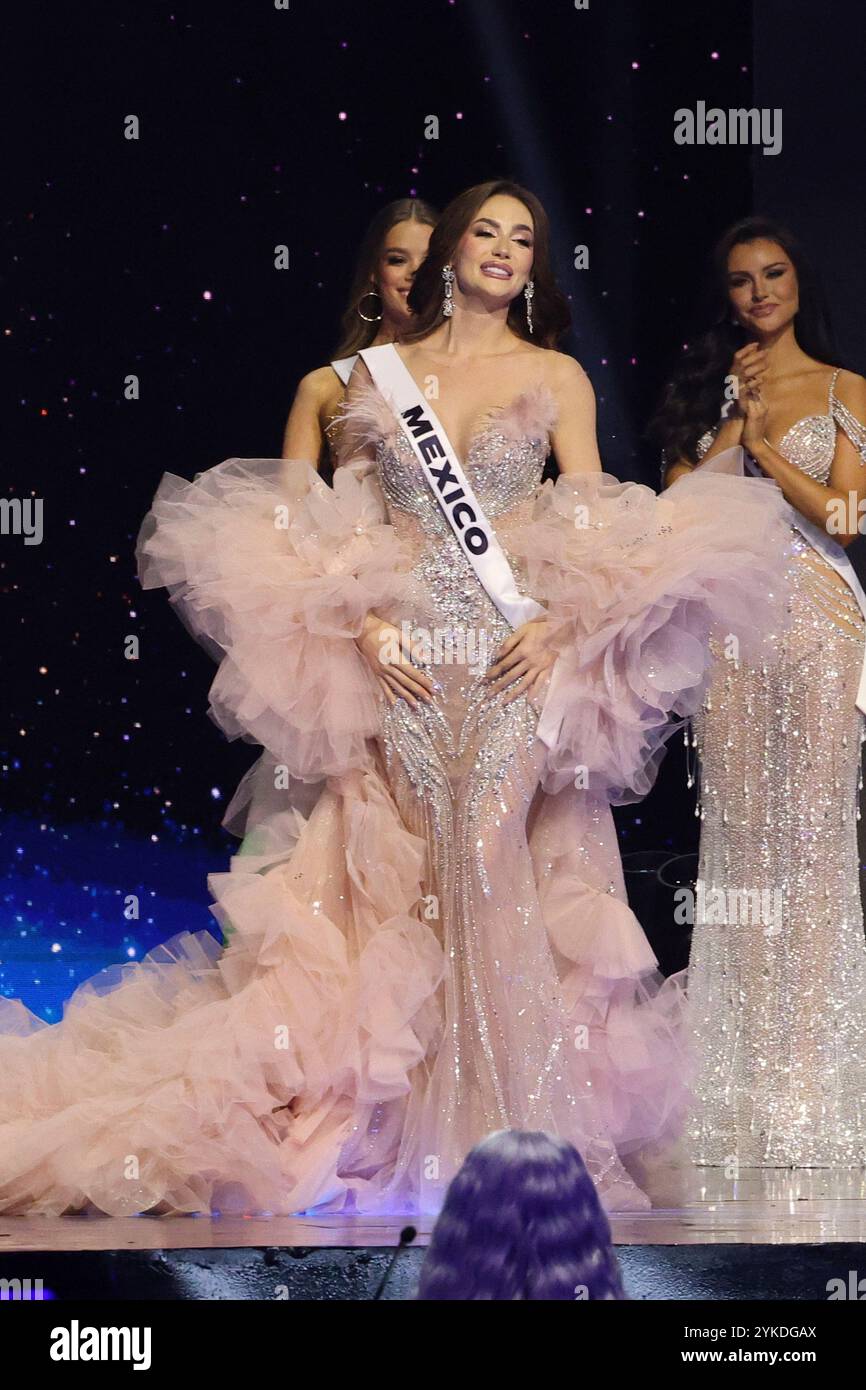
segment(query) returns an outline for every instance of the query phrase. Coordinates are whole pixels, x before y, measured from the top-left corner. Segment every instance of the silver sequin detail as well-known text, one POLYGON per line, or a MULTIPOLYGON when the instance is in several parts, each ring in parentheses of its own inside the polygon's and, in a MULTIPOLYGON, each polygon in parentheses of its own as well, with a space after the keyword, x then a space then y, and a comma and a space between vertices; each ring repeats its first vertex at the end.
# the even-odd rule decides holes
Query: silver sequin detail
MULTIPOLYGON (((507 705, 505 693, 494 697, 482 679, 510 628, 480 584, 429 489, 409 444, 398 430, 377 441, 377 465, 391 523, 413 550, 416 593, 425 610, 410 615, 415 626, 437 625, 455 647, 471 636, 484 657, 477 670, 432 655, 426 668, 441 687, 432 703, 383 705, 381 741, 390 787, 404 824, 426 842, 429 859, 423 892, 438 907, 435 921, 449 965, 443 985, 445 1030, 431 1051, 423 1107, 408 1117, 397 1167, 433 1153, 441 1183, 459 1167, 468 1145, 493 1129, 517 1126, 567 1135, 577 1142, 595 1182, 603 1189, 612 1184, 635 1191, 603 1126, 581 1053, 576 1050, 557 968, 539 907, 538 886, 524 828, 538 789, 544 750, 536 736, 538 707, 523 696, 507 705)), ((549 446, 546 437, 513 434, 493 423, 475 437, 463 464, 479 500, 495 526, 521 592, 527 592, 525 569, 508 548, 509 526, 529 520, 549 446)))
MULTIPOLYGON (((854 703, 862 661, 865 622, 847 585, 795 530, 793 556, 786 578, 791 628, 773 638, 780 664, 754 668, 721 659, 703 710, 694 722, 701 763, 699 881, 717 908, 695 925, 689 969, 690 1016, 700 1065, 688 1135, 692 1156, 701 1164, 768 1167, 857 1166, 866 1163, 866 954, 859 886, 857 830, 863 720, 854 703), (778 909, 767 917, 722 909, 732 890, 765 893, 778 909)), ((856 433, 832 390, 828 414, 805 417, 786 432, 779 449, 809 476, 826 483, 835 449, 836 420, 852 438, 856 433)), ((702 456, 712 441, 712 431, 699 445, 702 456)))

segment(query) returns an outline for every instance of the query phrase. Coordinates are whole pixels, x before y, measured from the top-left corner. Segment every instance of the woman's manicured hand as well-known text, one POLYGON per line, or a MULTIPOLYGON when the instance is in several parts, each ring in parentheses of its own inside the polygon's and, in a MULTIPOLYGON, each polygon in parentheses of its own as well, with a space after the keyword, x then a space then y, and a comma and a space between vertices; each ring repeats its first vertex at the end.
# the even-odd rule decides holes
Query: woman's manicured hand
POLYGON ((530 695, 538 690, 544 677, 555 662, 556 654, 549 645, 551 626, 548 620, 540 619, 531 621, 521 626, 502 643, 485 678, 490 685, 492 693, 496 694, 507 687, 511 687, 504 703, 508 704, 523 695, 530 695))
POLYGON ((414 664, 410 640, 396 627, 368 612, 362 633, 355 639, 357 647, 375 675, 390 704, 394 706, 399 698, 405 698, 412 708, 417 708, 419 701, 431 702, 433 698, 434 682, 414 664))
POLYGON ((766 350, 760 348, 757 342, 750 342, 734 354, 728 376, 736 380, 736 410, 738 415, 745 416, 745 398, 762 384, 767 368, 767 357, 766 350))
POLYGON ((751 449, 765 442, 768 414, 768 406, 760 392, 760 388, 755 388, 744 396, 741 401, 744 412, 742 443, 746 449, 751 449))

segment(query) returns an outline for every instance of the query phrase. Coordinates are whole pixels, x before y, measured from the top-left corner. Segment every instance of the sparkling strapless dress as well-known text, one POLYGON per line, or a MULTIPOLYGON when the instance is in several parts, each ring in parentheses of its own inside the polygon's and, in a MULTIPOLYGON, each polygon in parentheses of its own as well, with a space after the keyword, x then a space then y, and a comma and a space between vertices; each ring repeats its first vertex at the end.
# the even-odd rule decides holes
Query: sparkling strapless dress
MULTIPOLYGON (((699 880, 705 892, 705 920, 695 922, 688 976, 689 1012, 698 1068, 686 1143, 698 1163, 738 1166, 854 1166, 866 1163, 866 957, 860 896, 857 827, 863 718, 855 705, 864 647, 864 621, 851 589, 795 528, 790 563, 784 581, 790 625, 771 639, 779 659, 773 666, 721 659, 704 707, 693 722, 701 769, 699 880)), ((823 484, 828 480, 838 426, 848 433, 866 463, 866 431, 835 396, 833 375, 827 414, 803 419, 779 443, 785 457, 823 484)), ((712 433, 702 439, 699 452, 709 449, 712 433)))
POLYGON ((453 538, 388 405, 371 385, 349 406, 333 490, 304 462, 230 460, 188 481, 166 474, 138 543, 142 583, 167 585, 185 621, 221 662, 211 692, 211 714, 230 737, 242 736, 264 748, 229 810, 246 835, 229 871, 209 880, 226 945, 206 933, 181 934, 139 964, 104 973, 75 992, 61 1023, 48 1028, 17 1002, 0 1002, 0 1210, 220 1210, 434 1212, 469 1147, 491 1130, 514 1126, 565 1135, 578 1146, 609 1209, 649 1204, 622 1164, 624 1153, 671 1139, 682 1123, 688 1083, 680 982, 666 981, 626 900, 609 803, 647 790, 673 715, 696 711, 712 672, 709 633, 734 628, 756 649, 777 615, 773 600, 787 531, 779 489, 764 481, 698 476, 673 501, 603 475, 571 476, 540 486, 554 410, 548 389, 536 385, 493 415, 475 437, 464 465, 524 590, 546 603, 559 656, 536 700, 492 698, 481 680, 508 628, 453 538), (430 639, 419 659, 439 683, 434 703, 388 705, 353 640, 370 610, 430 639), (535 737, 541 707, 555 714, 559 734, 552 747, 535 737))

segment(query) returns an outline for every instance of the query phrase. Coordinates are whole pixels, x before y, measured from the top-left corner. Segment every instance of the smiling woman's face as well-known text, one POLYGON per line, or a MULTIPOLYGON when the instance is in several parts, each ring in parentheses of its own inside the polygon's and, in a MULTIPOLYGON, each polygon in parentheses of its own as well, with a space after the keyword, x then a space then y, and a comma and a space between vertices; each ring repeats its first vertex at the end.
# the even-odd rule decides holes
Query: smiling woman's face
POLYGON ((532 215, 524 204, 510 195, 498 194, 485 201, 459 241, 453 263, 456 277, 455 298, 475 295, 484 298, 493 306, 509 302, 522 291, 531 274, 534 255, 534 228, 532 215))
POLYGON ((408 325, 412 315, 407 303, 407 297, 417 271, 427 254, 432 227, 416 219, 396 223, 386 235, 377 267, 375 287, 381 296, 383 316, 399 325, 408 325))
POLYGON ((776 332, 792 321, 799 308, 799 289, 795 267, 781 246, 773 241, 758 239, 734 246, 728 256, 727 271, 728 296, 737 322, 757 338, 776 332))

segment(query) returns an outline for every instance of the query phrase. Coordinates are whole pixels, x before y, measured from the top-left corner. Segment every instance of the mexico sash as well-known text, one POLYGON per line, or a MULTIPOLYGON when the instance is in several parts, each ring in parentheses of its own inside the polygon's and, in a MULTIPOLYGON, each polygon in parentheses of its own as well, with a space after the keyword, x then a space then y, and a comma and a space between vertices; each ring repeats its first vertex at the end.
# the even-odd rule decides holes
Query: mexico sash
POLYGON ((483 587, 499 611, 513 628, 546 615, 546 610, 532 598, 519 593, 511 567, 495 533, 480 504, 446 434, 429 403, 423 396, 392 343, 361 350, 360 354, 381 393, 395 409, 400 426, 449 525, 483 587))

